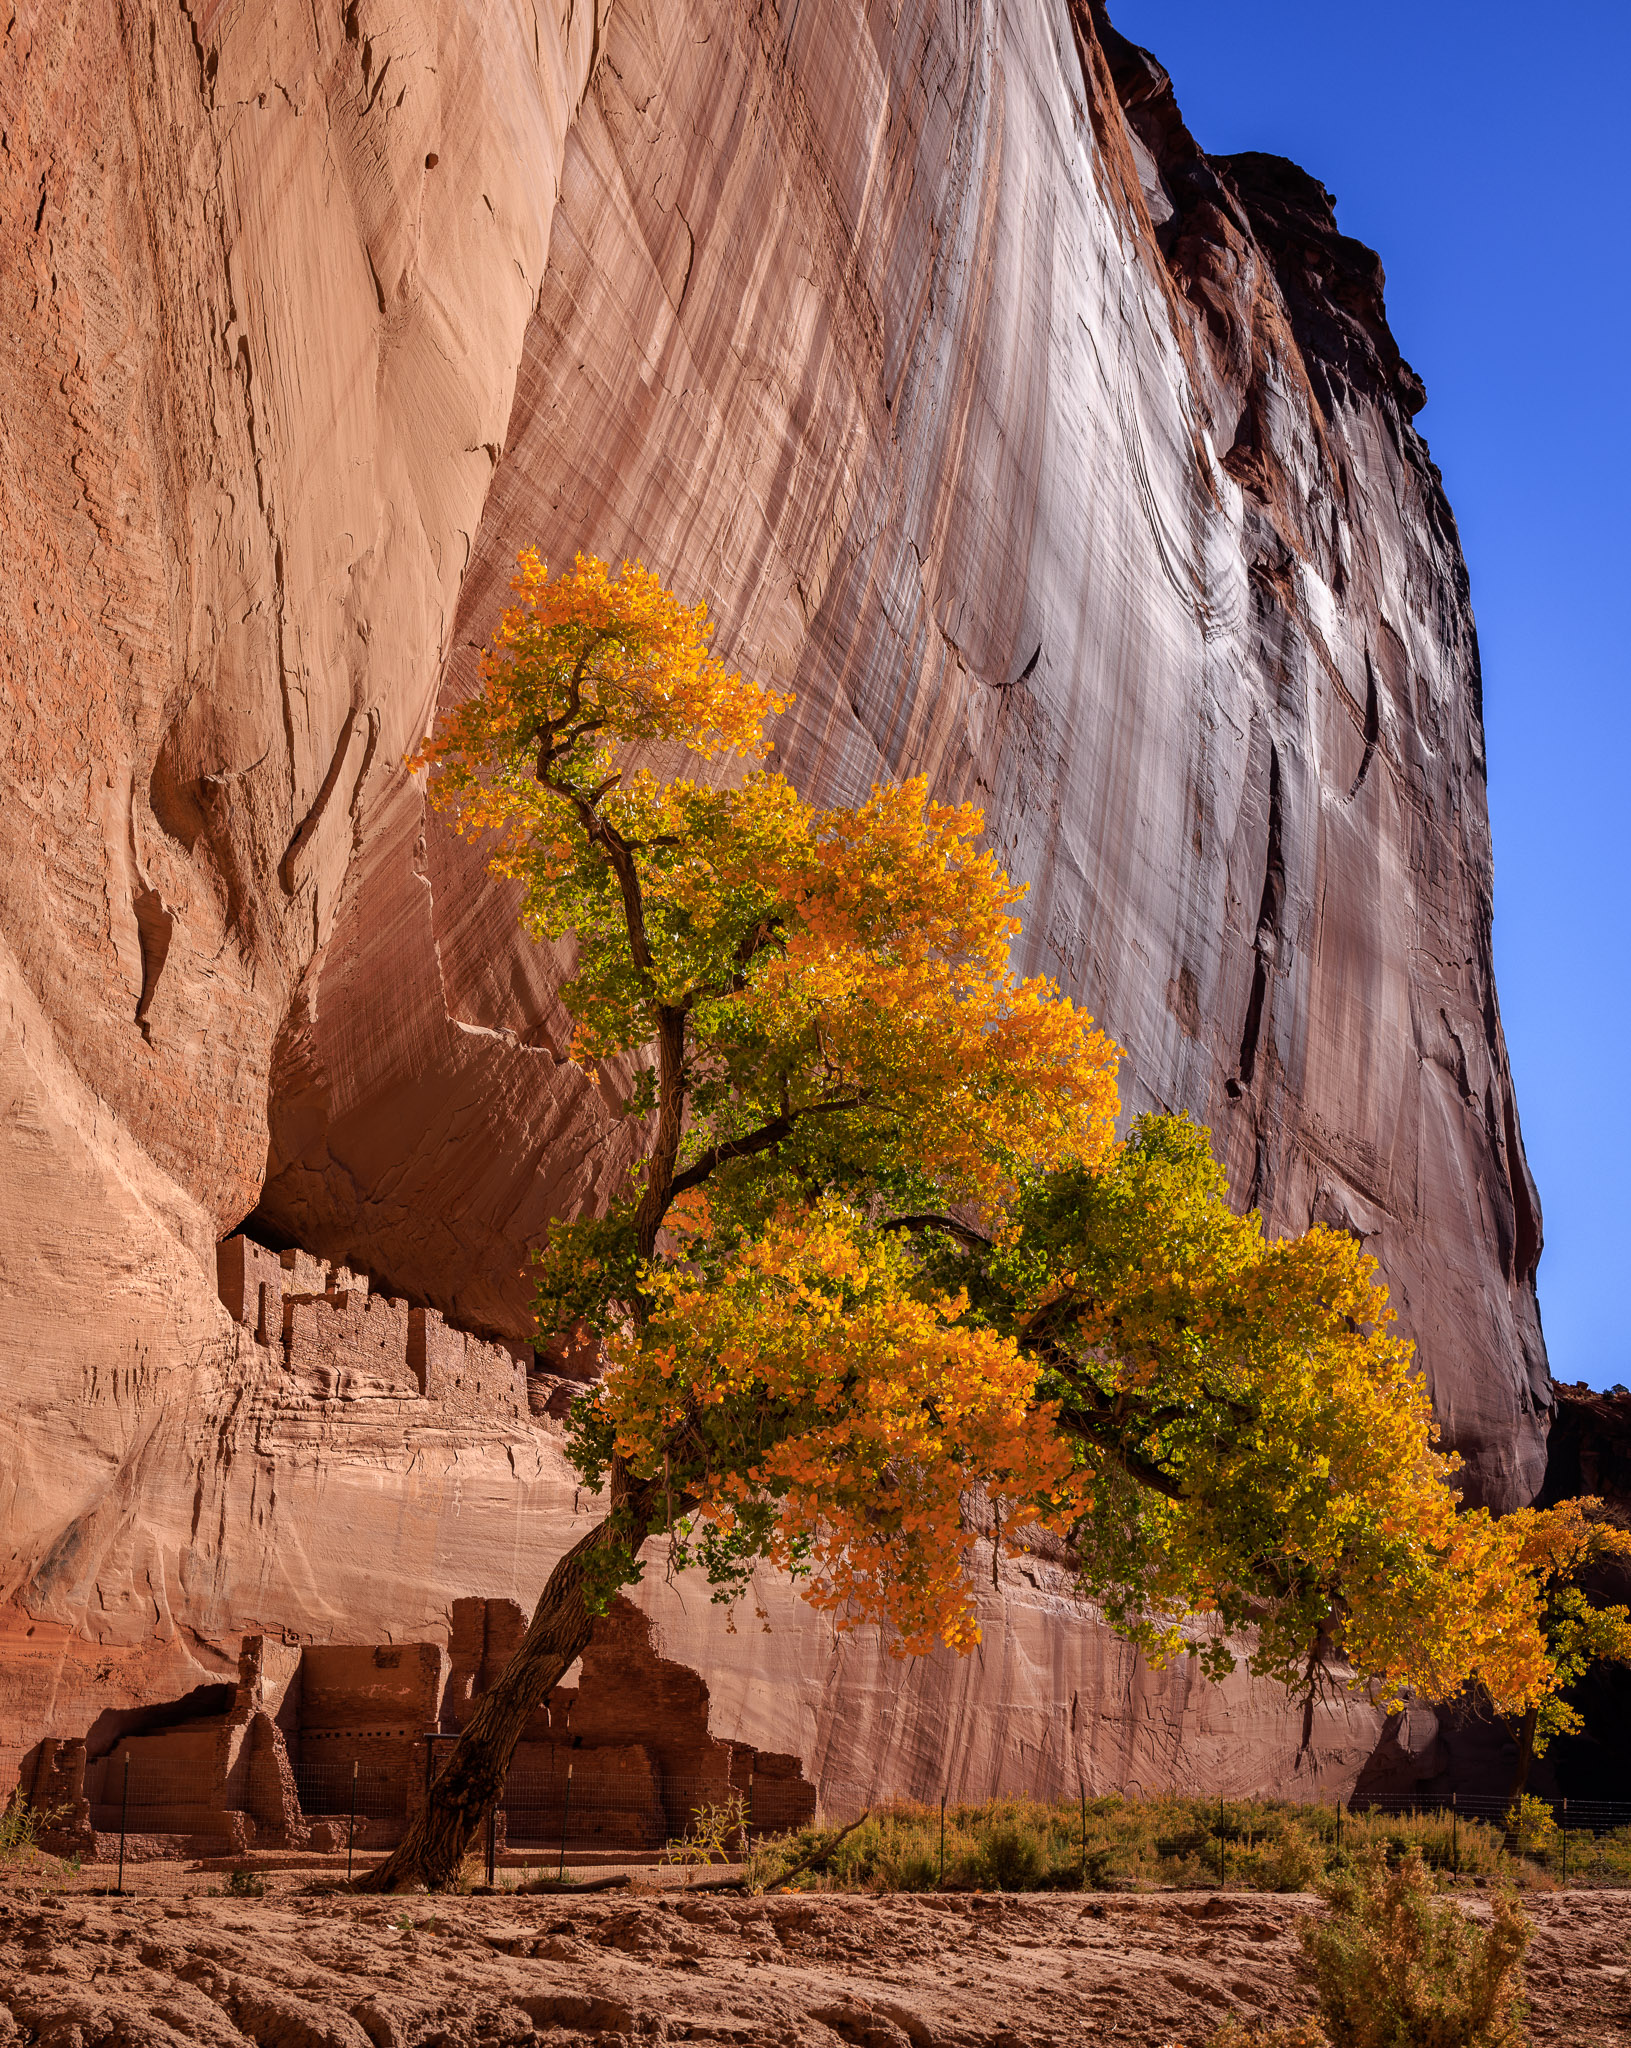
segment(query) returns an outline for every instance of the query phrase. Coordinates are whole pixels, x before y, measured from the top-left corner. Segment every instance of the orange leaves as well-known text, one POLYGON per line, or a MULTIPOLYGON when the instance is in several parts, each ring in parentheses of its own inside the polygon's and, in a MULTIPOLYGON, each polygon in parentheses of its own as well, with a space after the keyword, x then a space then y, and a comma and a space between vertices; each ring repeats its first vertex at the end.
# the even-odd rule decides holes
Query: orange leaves
POLYGON ((1631 1535, 1597 1518, 1598 1502, 1575 1498, 1548 1509, 1519 1509, 1497 1519, 1480 1509, 1446 1514, 1436 1499, 1420 1520, 1421 1532, 1436 1551, 1438 1567, 1415 1599, 1401 1599, 1397 1586, 1380 1587, 1351 1630, 1370 1657, 1367 1667, 1401 1680, 1432 1698, 1447 1698, 1471 1681, 1481 1685, 1498 1712, 1513 1716, 1538 1708, 1544 1733, 1568 1727, 1575 1719, 1557 1696, 1600 1656, 1631 1662, 1631 1621, 1623 1607, 1597 1607, 1578 1589, 1578 1576, 1594 1562, 1612 1556, 1631 1556, 1631 1535))
POLYGON ((792 700, 747 682, 708 652, 712 630, 705 605, 683 606, 642 564, 626 562, 615 580, 604 562, 581 554, 552 580, 535 549, 518 555, 512 597, 481 663, 482 692, 451 715, 417 758, 446 769, 457 759, 472 773, 495 768, 536 744, 539 727, 565 720, 608 741, 672 739, 707 757, 734 752, 757 760, 769 749, 763 723, 792 700))
POLYGON ((1631 1533, 1601 1519, 1601 1504, 1590 1498, 1570 1498, 1548 1509, 1529 1508, 1515 1511, 1504 1520, 1518 1541, 1521 1566, 1541 1585, 1572 1577, 1590 1564, 1616 1557, 1631 1558, 1631 1533))
POLYGON ((685 1131, 684 1158, 651 1159, 654 1210, 675 1174, 734 1161, 731 1192, 745 1200, 773 1165, 820 1182, 914 1175, 926 1200, 999 1202, 1020 1158, 1043 1164, 1100 1159, 1114 1137, 1116 1048, 1046 982, 1014 976, 1007 957, 1023 892, 979 844, 979 811, 932 802, 922 779, 876 789, 862 805, 815 810, 781 776, 755 769, 729 789, 625 768, 621 751, 630 741, 679 740, 696 752, 764 753, 764 720, 788 701, 728 672, 706 652, 707 624, 631 564, 616 581, 589 559, 551 581, 535 555, 522 556, 515 595, 484 664, 482 693, 449 717, 420 757, 433 766, 433 801, 452 809, 462 832, 494 834, 493 872, 524 883, 524 925, 538 939, 575 935, 579 970, 561 993, 576 1021, 573 1055, 586 1069, 649 1044, 683 1015, 684 1068, 662 1084, 685 1092, 667 1127, 685 1131))
POLYGON ((923 1650, 937 1640, 965 1649, 978 1640, 966 1559, 974 1538, 962 1515, 963 1494, 987 1486, 1032 1520, 1061 1521, 1068 1497, 1070 1459, 1047 1408, 1034 1403, 1035 1370, 1011 1341, 967 1324, 961 1298, 916 1292, 907 1249, 829 1201, 810 1211, 785 1210, 701 1276, 671 1270, 656 1281, 657 1305, 644 1332, 620 1345, 600 1400, 620 1452, 638 1473, 653 1473, 678 1456, 703 1516, 727 1524, 753 1500, 774 1503, 765 1555, 807 1576, 807 1596, 845 1625, 888 1624, 902 1650, 923 1650), (697 1433, 736 1443, 735 1455, 686 1456, 697 1433))
MULTIPOLYGON (((574 1456, 596 1482, 616 1456, 696 1505, 705 1532, 689 1551, 727 1588, 764 1556, 804 1575, 811 1597, 844 1620, 887 1623, 905 1647, 974 1642, 964 1497, 984 1488, 1015 1519, 1073 1528, 1083 1579, 1117 1627, 1157 1656, 1174 1652, 1188 1615, 1256 1630, 1255 1666, 1295 1683, 1321 1631, 1390 1692, 1410 1684, 1439 1697, 1478 1676, 1501 1701, 1536 1699, 1561 1668, 1545 1634, 1553 1584, 1583 1541, 1574 1525, 1459 1514, 1423 1391, 1370 1259, 1345 1235, 1317 1229, 1278 1244, 1231 1210, 1203 1131, 1181 1118, 1152 1118, 1115 1146, 1117 1049, 1048 981, 1016 975, 1009 959, 1023 893, 982 845, 979 811, 934 803, 922 778, 820 811, 763 762, 767 721, 790 701, 731 672, 711 654, 705 610, 681 605, 644 568, 581 558, 554 579, 526 553, 473 697, 447 717, 419 757, 462 832, 494 835, 492 869, 523 884, 526 930, 576 940, 577 971, 563 989, 582 1065, 634 1055, 626 1114, 644 1127, 645 1157, 610 1214, 557 1226, 538 1267, 549 1328, 581 1318, 615 1342, 615 1371, 583 1413, 574 1456), (636 766, 633 751, 659 744, 749 763, 728 787, 636 766)), ((1575 1615, 1577 1644, 1611 1639, 1575 1615)))
POLYGON ((982 822, 976 810, 935 805, 921 779, 875 791, 863 806, 811 815, 810 858, 785 870, 786 937, 741 990, 700 1022, 722 1042, 739 1035, 776 1052, 795 1047, 807 1082, 829 1098, 844 1092, 866 1100, 873 1129, 956 1197, 994 1196, 1004 1183, 1011 1154, 1047 1162, 1100 1159, 1114 1136, 1116 1048, 1047 983, 1013 976, 1007 961, 1020 891, 975 841, 982 822))

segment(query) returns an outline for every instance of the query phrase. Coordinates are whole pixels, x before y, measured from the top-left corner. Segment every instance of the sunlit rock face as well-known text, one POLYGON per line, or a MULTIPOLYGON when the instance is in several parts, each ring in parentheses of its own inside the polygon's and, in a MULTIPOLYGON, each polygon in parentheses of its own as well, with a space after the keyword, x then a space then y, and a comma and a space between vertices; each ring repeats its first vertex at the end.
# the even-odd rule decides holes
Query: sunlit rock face
MULTIPOLYGON (((1024 947, 1120 1039, 1126 1102, 1196 1111, 1272 1230, 1340 1223, 1379 1256, 1475 1495, 1510 1504, 1540 1483, 1548 1387, 1532 1284, 1540 1237, 1496 1008, 1476 640, 1454 522, 1412 417, 1423 395, 1385 327, 1377 259, 1338 234, 1323 189, 1279 159, 1202 157, 1159 69, 1084 4, 705 4, 199 4, 166 12, 90 0, 70 11, 23 8, 0 46, 7 233, 0 241, 0 689, 7 732, 0 824, 0 1264, 11 1361, 0 1433, 0 1590, 87 1675, 113 1645, 146 1687, 204 1670, 243 1629, 424 1631, 457 1593, 524 1596, 565 1526, 527 1513, 511 1447, 320 1429, 291 1446, 265 1418, 271 1394, 214 1297, 214 1243, 249 1213, 492 1335, 526 1332, 525 1250, 549 1217, 604 1197, 638 1140, 565 1059, 558 960, 518 937, 511 902, 425 812, 402 755, 471 678, 518 545, 636 556, 715 610, 730 659, 797 692, 779 759, 811 795, 854 797, 879 776, 926 772, 939 793, 980 801, 1006 863, 1033 884, 1024 947)), ((831 1640, 786 1610, 775 1651, 810 1687, 831 1640)), ((684 1654, 723 1673, 757 1667, 704 1611, 684 1654)), ((979 1708, 1000 1729, 1011 1679, 992 1658, 979 1708)))

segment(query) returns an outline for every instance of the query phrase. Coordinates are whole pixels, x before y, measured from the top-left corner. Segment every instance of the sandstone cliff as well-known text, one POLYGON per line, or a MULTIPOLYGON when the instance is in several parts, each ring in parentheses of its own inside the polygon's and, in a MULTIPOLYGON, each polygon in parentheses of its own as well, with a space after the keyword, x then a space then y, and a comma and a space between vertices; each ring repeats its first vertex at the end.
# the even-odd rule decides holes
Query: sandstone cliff
MULTIPOLYGON (((812 794, 916 770, 985 804, 1003 858, 1033 886, 1026 945, 1125 1045, 1127 1101, 1195 1109, 1274 1228, 1341 1222, 1379 1254, 1476 1494, 1511 1503, 1539 1485, 1549 1393, 1532 1285, 1541 1237, 1496 1009, 1476 640, 1454 523, 1413 417, 1423 393, 1387 331, 1377 259, 1337 233, 1328 194, 1280 159, 1203 157, 1159 69, 1082 0, 861 7, 855 0, 451 0, 192 0, 167 14, 115 0, 25 5, 0 39, 0 636, 6 787, 0 810, 0 1253, 9 1383, 0 1428, 0 1594, 16 1603, 1 1742, 29 1740, 53 1714, 220 1675, 242 1630, 422 1635, 461 1593, 527 1598, 568 1527, 570 1482, 543 1441, 296 1411, 215 1298, 214 1244, 249 1213, 494 1336, 525 1331, 522 1252, 549 1216, 598 1197, 630 1139, 562 1054, 555 961, 518 940, 510 904, 427 817, 401 756, 470 674, 517 545, 636 554, 715 608, 732 659, 797 691, 781 756, 812 794)), ((773 1703, 795 1697, 840 1774, 941 1743, 953 1700, 993 1745, 1043 1740, 1064 1697, 1101 1722, 1105 1771, 1212 1767, 1251 1721, 1270 1751, 1280 1709, 1246 1695, 1197 1707, 1037 1594, 996 1623, 984 1667, 907 1677, 777 1605, 778 1634, 748 1658, 692 1600, 684 1650, 753 1741, 785 1747, 773 1703), (1216 1758, 1186 1748, 1197 1714, 1221 1730, 1216 1758)))

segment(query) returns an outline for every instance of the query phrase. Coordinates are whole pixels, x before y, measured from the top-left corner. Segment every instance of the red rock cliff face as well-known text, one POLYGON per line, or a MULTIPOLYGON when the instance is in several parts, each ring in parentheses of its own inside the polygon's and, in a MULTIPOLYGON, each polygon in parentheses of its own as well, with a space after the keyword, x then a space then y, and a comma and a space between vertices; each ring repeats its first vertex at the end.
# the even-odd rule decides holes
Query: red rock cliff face
MULTIPOLYGON (((1126 1046, 1129 1101, 1193 1109, 1215 1128, 1239 1194, 1279 1229, 1346 1224, 1379 1254, 1477 1491, 1512 1502, 1539 1483, 1547 1379, 1532 1287, 1540 1237, 1495 1004, 1476 640, 1452 514, 1411 417, 1424 396, 1386 329, 1376 257, 1338 234, 1323 188, 1275 158, 1208 163, 1183 129, 1162 72, 1085 11, 913 8, 900 18, 839 6, 770 10, 701 5, 612 10, 593 84, 566 141, 548 268, 522 343, 515 401, 459 598, 442 699, 466 689, 518 545, 640 554, 719 610, 730 657, 798 692, 782 754, 803 787, 853 796, 877 776, 927 770, 939 789, 981 801, 1012 870, 1031 880, 1028 954, 1087 1002, 1126 1046)), ((547 975, 511 935, 510 911, 397 784, 352 870, 335 946, 278 1047, 269 1211, 512 1328, 516 1250, 543 1215, 599 1181, 603 1122, 507 1134, 516 1098, 568 1115, 547 975)))
MULTIPOLYGON (((1026 948, 1120 1038, 1127 1101, 1196 1110, 1274 1229, 1341 1222, 1379 1255, 1477 1494, 1512 1503, 1540 1483, 1548 1384, 1532 1285, 1540 1238, 1495 1001, 1476 642, 1454 522, 1412 417, 1422 394, 1385 327, 1377 259, 1338 234, 1323 189, 1278 159, 1206 160, 1184 129, 1162 72, 1084 4, 696 0, 128 6, 21 7, 1 41, 0 682, 7 735, 0 823, 0 1254, 10 1366, 0 1433, 0 1590, 56 1628, 139 1652, 322 1615, 416 1629, 455 1594, 519 1595, 558 1534, 517 1545, 512 1452, 321 1428, 281 1440, 214 1290, 213 1244, 249 1210, 486 1330, 524 1331, 523 1252, 548 1217, 602 1196, 632 1139, 563 1058, 556 961, 518 939, 511 905, 426 815, 401 756, 470 677, 517 545, 635 554, 716 609, 731 659, 798 692, 781 756, 813 795, 915 771, 983 803, 1005 861, 1033 884, 1026 948), (310 1552, 302 1516, 337 1514, 361 1547, 310 1552)), ((529 1450, 534 1495, 560 1494, 529 1450)))

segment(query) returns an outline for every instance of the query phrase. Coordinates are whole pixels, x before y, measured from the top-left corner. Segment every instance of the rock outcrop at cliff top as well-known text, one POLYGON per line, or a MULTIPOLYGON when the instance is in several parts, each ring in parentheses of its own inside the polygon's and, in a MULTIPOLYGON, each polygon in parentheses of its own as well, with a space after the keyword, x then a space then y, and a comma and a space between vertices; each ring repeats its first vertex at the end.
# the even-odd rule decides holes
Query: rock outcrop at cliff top
POLYGON ((523 1253, 550 1217, 601 1197, 631 1149, 609 1099, 564 1062, 557 959, 519 939, 511 902, 427 815, 402 755, 470 680, 517 545, 635 554, 716 610, 730 659, 796 692, 779 759, 816 796, 913 770, 984 805, 1002 858, 1033 885, 1025 945, 1126 1047, 1126 1100, 1195 1110, 1273 1229, 1338 1222, 1378 1253, 1477 1495, 1512 1503, 1539 1484, 1549 1392, 1532 1284, 1541 1236, 1495 1004, 1477 647, 1454 522, 1413 417, 1424 397, 1386 328, 1377 258, 1337 232, 1329 194, 1279 158, 1207 159, 1184 128, 1164 73, 1083 0, 767 10, 728 0, 287 7, 207 0, 168 13, 87 0, 69 12, 22 9, 0 40, 6 235, 0 241, 0 679, 7 733, 0 825, 5 1146, 0 1253, 10 1367, 0 1434, 0 1585, 58 1683, 90 1641, 194 1682, 233 1630, 418 1631, 455 1593, 527 1597, 544 1541, 500 1442, 425 1445, 310 1423, 283 1440, 214 1292, 214 1243, 250 1213, 495 1337, 526 1332, 523 1253))

